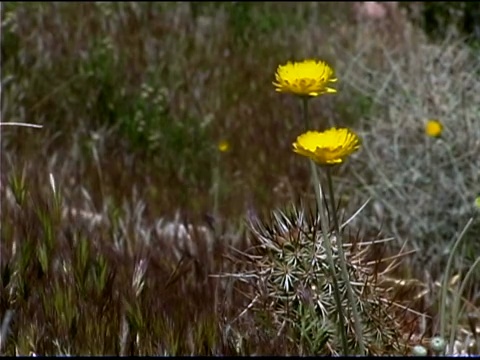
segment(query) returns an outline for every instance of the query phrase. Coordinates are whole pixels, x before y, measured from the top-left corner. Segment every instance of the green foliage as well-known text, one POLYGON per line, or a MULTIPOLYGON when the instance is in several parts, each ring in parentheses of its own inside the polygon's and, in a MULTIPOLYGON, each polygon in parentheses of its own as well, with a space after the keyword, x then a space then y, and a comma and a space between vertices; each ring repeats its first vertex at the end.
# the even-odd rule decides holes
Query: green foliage
POLYGON ((208 133, 208 127, 197 118, 187 114, 182 117, 174 118, 169 109, 168 90, 155 87, 145 84, 136 100, 131 104, 131 108, 124 112, 118 120, 120 130, 130 141, 133 148, 138 150, 152 159, 158 170, 174 174, 187 185, 206 184, 210 179, 209 164, 214 160, 213 151, 214 147, 208 133))
POLYGON ((474 2, 426 2, 421 4, 419 14, 414 15, 413 7, 418 6, 408 2, 400 4, 408 10, 411 17, 423 28, 427 35, 436 40, 440 40, 446 37, 452 30, 460 32, 461 35, 469 37, 472 42, 480 42, 480 6, 474 2))
POLYGON ((263 6, 258 3, 252 2, 231 2, 226 7, 229 18, 229 25, 232 27, 233 35, 240 45, 246 46, 249 42, 256 42, 260 39, 266 39, 274 32, 287 27, 291 29, 299 29, 303 19, 296 16, 292 11, 296 10, 288 4, 283 4, 281 6, 270 4, 267 6, 263 6))
POLYGON ((94 90, 89 92, 89 96, 83 99, 85 107, 89 113, 94 115, 93 119, 90 119, 92 125, 97 127, 104 124, 115 125, 118 121, 119 114, 122 114, 128 107, 128 99, 123 84, 125 79, 122 75, 122 70, 124 66, 119 60, 123 58, 122 54, 115 53, 111 41, 108 37, 103 37, 92 39, 89 51, 89 56, 84 59, 77 59, 77 72, 81 80, 78 84, 73 84, 73 90, 77 98, 80 99, 82 94, 85 94, 85 87, 94 90))
POLYGON ((12 185, 12 192, 18 205, 21 206, 24 204, 26 198, 27 192, 25 185, 25 176, 24 172, 21 177, 16 175, 12 172, 10 175, 10 182, 12 185))

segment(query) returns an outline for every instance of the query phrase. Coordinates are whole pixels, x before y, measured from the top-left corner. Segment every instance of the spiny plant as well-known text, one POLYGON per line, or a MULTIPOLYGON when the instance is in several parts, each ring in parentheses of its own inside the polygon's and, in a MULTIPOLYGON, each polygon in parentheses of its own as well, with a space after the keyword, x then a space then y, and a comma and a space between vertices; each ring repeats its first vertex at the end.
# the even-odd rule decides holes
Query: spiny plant
MULTIPOLYGON (((265 325, 267 317, 269 322, 268 330, 275 336, 281 334, 292 344, 296 344, 295 351, 303 355, 338 355, 341 351, 341 341, 337 332, 339 312, 333 296, 333 281, 326 258, 324 236, 319 229, 319 218, 308 214, 302 207, 293 206, 286 211, 278 210, 272 212, 269 220, 250 219, 249 226, 252 236, 252 248, 237 257, 240 261, 251 266, 234 276, 252 286, 248 310, 254 313, 259 326, 265 325)), ((354 237, 351 243, 344 244, 350 280, 356 295, 357 303, 364 325, 364 346, 368 353, 373 355, 402 353, 406 348, 406 338, 402 336, 402 319, 397 311, 393 311, 394 302, 392 298, 380 284, 382 276, 386 276, 388 270, 380 272, 377 267, 378 261, 368 261, 367 256, 374 241, 363 242, 354 237)), ((348 345, 352 351, 358 347, 351 314, 346 313, 348 345)), ((332 231, 328 235, 332 243, 336 266, 339 267, 337 246, 332 231)), ((340 281, 339 285, 345 309, 348 309, 345 282, 340 281)))

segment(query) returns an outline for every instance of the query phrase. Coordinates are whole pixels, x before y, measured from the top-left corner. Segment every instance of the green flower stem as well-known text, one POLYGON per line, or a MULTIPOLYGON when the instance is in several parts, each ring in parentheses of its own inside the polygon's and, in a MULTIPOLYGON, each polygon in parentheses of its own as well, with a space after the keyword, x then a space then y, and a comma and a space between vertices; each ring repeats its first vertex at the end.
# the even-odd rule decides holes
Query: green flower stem
POLYGON ((221 180, 220 173, 220 158, 221 156, 219 151, 217 151, 216 164, 213 170, 213 182, 214 180, 213 189, 214 204, 213 209, 213 220, 214 232, 216 236, 218 234, 219 212, 219 202, 220 184, 221 180))
POLYGON ((305 128, 306 131, 310 130, 310 122, 308 108, 308 103, 309 97, 303 97, 302 100, 302 117, 304 122, 305 128))
POLYGON ((432 169, 431 164, 431 140, 428 136, 426 137, 425 138, 426 155, 427 161, 427 165, 429 169, 432 169))
MULTIPOLYGON (((339 315, 339 331, 343 346, 344 356, 347 356, 349 351, 346 331, 345 320, 343 312, 343 308, 337 277, 333 256, 332 247, 328 233, 329 233, 328 226, 328 221, 325 212, 324 212, 322 199, 323 197, 322 190, 318 176, 317 170, 313 160, 309 159, 313 182, 317 203, 318 210, 320 214, 321 222, 321 228, 329 265, 333 281, 334 289, 334 297, 336 302, 339 315)), ((308 110, 308 99, 303 99, 302 115, 307 129, 309 125, 308 110)))
POLYGON ((340 232, 340 228, 336 211, 332 177, 331 173, 331 169, 328 165, 326 168, 327 172, 328 186, 332 211, 336 235, 337 247, 339 255, 339 260, 343 276, 345 281, 348 299, 351 305, 355 331, 357 338, 360 351, 363 356, 365 354, 365 350, 363 338, 363 325, 361 321, 361 318, 356 305, 354 294, 350 281, 347 267, 345 254, 343 250, 343 244, 342 233, 340 232))
POLYGON ((460 310, 459 311, 460 303, 461 299, 470 278, 473 274, 475 269, 480 263, 480 258, 479 256, 467 272, 458 292, 455 297, 453 305, 451 328, 449 346, 449 351, 453 354, 452 350, 454 346, 455 339, 456 333, 455 329, 457 329, 458 322, 460 310))
POLYGON ((446 268, 443 277, 441 294, 440 315, 440 337, 445 340, 446 336, 446 323, 446 301, 448 285, 449 278, 453 260, 454 256, 453 256, 462 240, 465 234, 468 230, 472 223, 474 219, 472 216, 469 220, 454 243, 449 256, 447 262, 446 268))

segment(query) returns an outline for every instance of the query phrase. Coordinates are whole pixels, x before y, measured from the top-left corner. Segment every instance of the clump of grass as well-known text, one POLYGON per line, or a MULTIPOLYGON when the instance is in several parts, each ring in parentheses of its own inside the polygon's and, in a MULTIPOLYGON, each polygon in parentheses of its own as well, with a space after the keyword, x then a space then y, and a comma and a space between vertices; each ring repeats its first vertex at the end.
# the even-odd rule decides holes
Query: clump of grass
MULTIPOLYGON (((222 262, 226 249, 224 242, 209 243, 195 226, 189 226, 188 237, 174 229, 175 238, 189 246, 176 246, 166 234, 156 230, 155 221, 143 218, 141 202, 131 210, 127 205, 123 208, 106 208, 96 216, 67 207, 70 197, 63 194, 61 186, 52 179, 49 194, 32 188, 30 179, 21 178, 21 172, 6 183, 2 183, 2 215, 0 272, 1 276, 0 313, 6 315, 1 332, 2 353, 8 355, 32 353, 46 355, 66 354, 169 355, 203 354, 207 355, 236 354, 236 350, 229 348, 230 338, 223 335, 223 320, 221 314, 228 314, 241 304, 226 286, 226 281, 208 276, 213 273, 228 269, 222 262), (219 301, 222 296, 231 300, 226 304, 219 301)), ((218 236, 226 240, 229 236, 218 231, 218 236)))
MULTIPOLYGON (((452 355, 459 352, 454 343, 458 341, 459 319, 465 319, 463 311, 460 307, 460 302, 464 303, 464 308, 475 311, 475 307, 469 302, 464 300, 463 295, 470 280, 480 262, 480 257, 478 257, 465 274, 464 279, 456 285, 455 289, 451 289, 449 282, 454 257, 457 256, 456 251, 459 245, 474 220, 472 217, 464 227, 456 240, 452 246, 445 271, 443 275, 441 290, 439 311, 440 321, 438 341, 434 341, 433 344, 439 343, 443 346, 438 345, 437 353, 452 355), (448 290, 453 290, 453 297, 448 296, 448 290), (450 326, 446 327, 449 321, 450 326)), ((473 345, 478 346, 478 340, 475 339, 477 331, 475 322, 471 322, 470 327, 473 338, 473 345)), ((471 352, 469 340, 467 337, 466 345, 459 351, 462 353, 471 352)), ((460 276, 456 275, 457 281, 460 276)), ((474 353, 478 353, 478 347, 477 349, 474 353)), ((464 328, 469 326, 462 326, 464 328)))
MULTIPOLYGON (((369 193, 375 199, 374 206, 367 210, 370 228, 382 227, 392 233, 402 244, 405 240, 416 250, 419 262, 438 276, 446 261, 448 243, 457 233, 465 220, 474 212, 474 200, 478 193, 479 167, 476 154, 480 151, 479 128, 475 125, 480 103, 478 78, 479 64, 473 52, 462 42, 448 39, 440 44, 430 44, 419 37, 415 43, 400 44, 396 50, 389 47, 380 42, 378 47, 365 50, 365 54, 354 61, 344 80, 348 85, 371 97, 376 105, 372 113, 359 119, 364 141, 364 160, 360 159, 352 165, 356 179, 362 185, 355 188, 358 193, 369 193), (431 118, 438 119, 443 126, 441 138, 430 138, 424 134, 425 123, 431 118), (378 51, 384 61, 373 70, 368 63, 367 53, 378 51)), ((465 235, 472 237, 465 252, 473 254, 479 253, 474 230, 465 235)), ((474 261, 475 255, 456 260, 468 267, 474 261)))

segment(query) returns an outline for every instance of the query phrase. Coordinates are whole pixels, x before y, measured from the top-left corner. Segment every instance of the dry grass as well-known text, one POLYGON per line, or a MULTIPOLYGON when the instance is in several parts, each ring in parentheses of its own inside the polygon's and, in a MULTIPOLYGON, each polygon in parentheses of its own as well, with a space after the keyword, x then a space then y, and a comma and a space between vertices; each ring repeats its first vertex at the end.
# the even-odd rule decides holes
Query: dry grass
MULTIPOLYGON (((0 316, 4 322, 0 334, 0 352, 7 354, 83 354, 162 355, 309 354, 283 336, 268 338, 255 317, 250 313, 233 322, 248 305, 252 289, 229 278, 210 277, 215 273, 243 273, 249 265, 228 260, 236 250, 247 251, 252 241, 249 229, 244 227, 244 216, 264 218, 271 210, 292 203, 313 203, 306 164, 291 151, 291 142, 303 129, 295 99, 276 94, 271 83, 277 65, 293 58, 320 57, 330 62, 339 76, 339 95, 322 97, 311 106, 313 126, 321 129, 333 125, 353 127, 363 138, 364 148, 335 173, 342 210, 351 214, 370 197, 375 198, 351 224, 353 230, 377 236, 378 228, 432 260, 426 285, 405 289, 402 300, 421 312, 430 312, 432 324, 436 318, 440 255, 467 221, 479 190, 480 164, 477 155, 480 151, 478 56, 456 38, 432 44, 400 15, 385 23, 357 22, 349 3, 90 3, 2 3, 2 89, 1 122, 40 124, 42 128, 2 126, 1 131, 1 271, 0 316), (431 116, 440 119, 447 129, 442 140, 425 139, 422 122, 431 116), (220 166, 219 217, 213 218, 214 172, 220 166), (227 138, 233 149, 218 160, 216 143, 227 138), (412 299, 430 284, 429 298, 412 299)), ((478 217, 458 266, 471 264, 478 251, 478 217)), ((473 286, 468 289, 469 313, 478 314, 478 290, 473 286)), ((411 259, 414 269, 424 259, 415 255, 411 259)), ((404 281, 417 277, 424 279, 423 272, 413 272, 404 281)), ((399 280, 391 279, 394 289, 397 298, 399 280)), ((371 258, 387 256, 375 250, 371 258)), ((401 265, 397 275, 406 275, 401 265)))
MULTIPOLYGON (((366 60, 359 57, 346 77, 350 84, 371 98, 380 111, 362 116, 358 125, 363 131, 364 145, 364 155, 352 165, 356 178, 363 185, 355 190, 361 194, 369 193, 375 200, 375 205, 367 210, 368 229, 384 226, 403 244, 407 240, 419 253, 421 261, 438 276, 447 258, 452 239, 457 235, 470 216, 474 216, 476 211, 475 200, 479 193, 480 163, 477 155, 480 151, 480 128, 477 123, 480 110, 480 83, 478 79, 480 68, 479 55, 458 40, 447 39, 441 44, 418 43, 410 45, 409 49, 378 47, 385 64, 381 72, 365 66, 366 60), (428 138, 423 130, 428 119, 437 119, 445 126, 441 139, 428 138)), ((480 224, 477 219, 472 229, 468 234, 467 265, 472 264, 478 253, 478 231, 480 224)))

